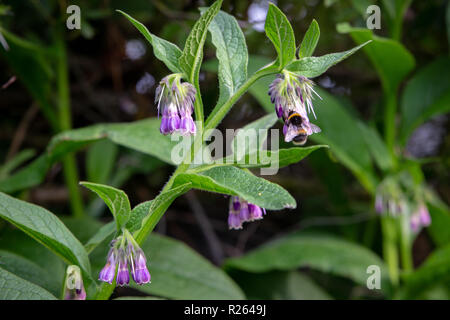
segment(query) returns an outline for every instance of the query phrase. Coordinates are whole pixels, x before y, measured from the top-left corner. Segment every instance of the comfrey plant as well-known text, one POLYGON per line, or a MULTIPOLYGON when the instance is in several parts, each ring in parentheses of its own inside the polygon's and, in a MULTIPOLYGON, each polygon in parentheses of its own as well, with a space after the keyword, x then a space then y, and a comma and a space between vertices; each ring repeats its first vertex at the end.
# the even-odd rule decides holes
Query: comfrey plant
POLYGON ((157 197, 132 208, 125 192, 110 186, 88 182, 80 184, 96 193, 106 203, 115 221, 104 226, 83 246, 54 215, 42 208, 23 202, 0 193, 0 202, 10 210, 0 211, 0 215, 37 239, 77 268, 68 269, 67 298, 84 298, 86 293, 88 299, 108 299, 117 285, 122 286, 130 284, 131 280, 140 285, 150 286, 151 255, 151 239, 146 240, 172 202, 190 189, 197 189, 230 196, 228 223, 230 230, 246 227, 244 223, 262 219, 267 212, 296 207, 296 201, 284 188, 255 175, 249 169, 270 167, 274 163, 280 168, 299 161, 324 145, 272 149, 269 164, 260 157, 250 163, 246 161, 261 150, 267 137, 267 130, 275 124, 278 117, 283 121, 284 141, 304 144, 309 136, 321 130, 309 120, 311 115, 315 117, 313 105, 314 84, 311 79, 322 74, 329 68, 354 53, 367 43, 347 51, 318 57, 312 56, 319 37, 317 22, 313 21, 298 49, 293 30, 286 16, 274 5, 270 4, 265 24, 266 35, 274 45, 277 54, 274 61, 247 77, 248 53, 244 36, 235 18, 220 10, 222 1, 218 0, 209 8, 201 10, 202 14, 191 30, 183 49, 149 32, 145 26, 124 12, 120 11, 142 34, 153 48, 154 55, 166 65, 171 72, 161 80, 155 92, 155 107, 161 117, 133 123, 96 126, 64 132, 54 138, 48 148, 51 160, 86 143, 106 138, 118 144, 153 155, 170 164, 179 164, 157 197), (254 139, 247 144, 232 143, 232 154, 225 155, 222 160, 235 159, 236 153, 242 161, 192 162, 208 148, 207 143, 212 133, 237 101, 260 79, 267 76, 278 76, 270 86, 264 89, 270 96, 275 107, 274 112, 247 125, 242 129, 254 131, 254 139), (211 113, 205 118, 199 80, 199 74, 203 58, 203 48, 209 31, 216 50, 220 95, 211 113), (104 267, 92 276, 88 254, 106 242, 110 243, 109 249, 103 247, 104 267), (171 151, 177 146, 172 139, 181 137, 188 150, 181 163, 173 160, 171 151), (33 223, 34 217, 47 223, 33 223))

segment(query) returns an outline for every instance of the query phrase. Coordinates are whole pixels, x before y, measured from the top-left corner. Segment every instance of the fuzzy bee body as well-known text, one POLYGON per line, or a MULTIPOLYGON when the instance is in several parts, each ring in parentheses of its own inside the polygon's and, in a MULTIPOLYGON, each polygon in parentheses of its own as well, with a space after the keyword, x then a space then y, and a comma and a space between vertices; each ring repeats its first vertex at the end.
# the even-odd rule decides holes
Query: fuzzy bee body
POLYGON ((321 131, 320 128, 311 123, 303 118, 301 114, 295 111, 290 111, 288 116, 285 120, 285 124, 289 131, 291 132, 289 136, 293 137, 290 140, 296 145, 304 145, 307 141, 308 136, 311 132, 308 134, 308 131, 304 128, 309 128, 312 133, 316 133, 321 131))
POLYGON ((285 122, 286 122, 287 126, 294 126, 296 130, 296 135, 293 137, 292 142, 296 145, 303 145, 306 143, 308 135, 306 131, 307 130, 304 130, 302 126, 303 120, 302 116, 298 113, 293 111, 290 111, 289 115, 285 122))

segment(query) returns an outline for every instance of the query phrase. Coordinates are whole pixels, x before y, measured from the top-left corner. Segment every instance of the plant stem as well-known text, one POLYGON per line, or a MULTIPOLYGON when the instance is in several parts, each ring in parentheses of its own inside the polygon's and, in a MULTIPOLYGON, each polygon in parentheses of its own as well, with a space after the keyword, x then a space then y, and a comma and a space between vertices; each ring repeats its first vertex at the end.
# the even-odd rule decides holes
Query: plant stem
MULTIPOLYGON (((58 99, 58 107, 59 129, 62 131, 71 129, 71 123, 70 100, 67 54, 62 31, 57 32, 55 44, 57 49, 57 77, 58 99)), ((71 210, 74 216, 79 217, 84 216, 83 204, 81 194, 78 187, 78 183, 79 179, 77 169, 75 157, 73 153, 66 155, 63 159, 63 171, 65 180, 69 193, 71 210)))
POLYGON ((385 93, 386 100, 385 113, 384 117, 385 131, 385 138, 387 146, 395 165, 396 161, 395 160, 395 154, 394 150, 396 126, 395 121, 397 108, 396 93, 385 93))
POLYGON ((262 77, 278 72, 278 69, 273 67, 269 66, 258 71, 254 74, 236 91, 234 95, 229 98, 225 103, 216 110, 215 109, 207 119, 205 123, 205 131, 211 129, 216 128, 233 106, 237 101, 249 88, 252 84, 262 77))
POLYGON ((392 221, 392 218, 387 216, 381 216, 381 223, 383 238, 383 253, 384 259, 388 265, 390 280, 391 278, 391 283, 395 286, 397 286, 399 282, 399 271, 398 256, 398 252, 396 244, 396 234, 395 221, 392 221))
POLYGON ((400 247, 403 271, 407 274, 413 272, 412 246, 410 235, 410 221, 408 215, 402 215, 400 223, 400 229, 401 233, 400 236, 400 247))

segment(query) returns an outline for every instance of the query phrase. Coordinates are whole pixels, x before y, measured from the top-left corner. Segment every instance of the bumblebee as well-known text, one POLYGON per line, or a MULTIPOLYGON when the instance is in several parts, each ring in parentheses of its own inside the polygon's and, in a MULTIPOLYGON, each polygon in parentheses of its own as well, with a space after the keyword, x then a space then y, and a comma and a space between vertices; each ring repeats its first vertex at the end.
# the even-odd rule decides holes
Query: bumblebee
POLYGON ((285 122, 288 132, 288 136, 294 136, 288 140, 292 141, 296 145, 304 145, 307 141, 308 135, 314 133, 320 132, 321 131, 319 127, 311 123, 307 120, 305 121, 303 117, 299 113, 291 110, 285 122), (307 128, 310 127, 310 133, 308 134, 307 128))

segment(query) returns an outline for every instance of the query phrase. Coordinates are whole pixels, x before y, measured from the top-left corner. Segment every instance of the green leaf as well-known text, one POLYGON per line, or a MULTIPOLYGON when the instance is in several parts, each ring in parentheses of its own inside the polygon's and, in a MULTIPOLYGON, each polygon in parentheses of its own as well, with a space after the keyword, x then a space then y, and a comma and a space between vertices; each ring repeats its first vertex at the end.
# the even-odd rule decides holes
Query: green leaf
POLYGON ((118 146, 110 141, 108 140, 101 140, 94 143, 89 148, 86 155, 86 171, 88 180, 97 183, 107 183, 110 176, 114 167, 118 152, 118 146))
MULTIPOLYGON (((275 75, 271 76, 267 76, 259 79, 250 87, 249 92, 265 110, 269 113, 274 113, 274 106, 271 101, 269 95, 267 94, 269 86, 274 79, 275 79, 275 75)), ((265 65, 271 62, 268 58, 261 56, 251 55, 249 60, 249 64, 248 69, 250 74, 254 73, 260 68, 265 65)))
POLYGON ((450 78, 441 76, 445 74, 450 74, 450 58, 446 56, 436 60, 417 72, 411 80, 407 83, 401 99, 402 124, 401 122, 401 138, 403 143, 406 143, 408 137, 416 127, 434 115, 446 113, 450 111, 450 78))
POLYGON ((433 252, 421 266, 411 274, 405 278, 405 283, 398 296, 398 298, 405 299, 421 299, 421 294, 427 290, 439 285, 444 284, 447 288, 450 284, 450 244, 433 252))
POLYGON ((371 30, 360 28, 353 28, 348 25, 348 23, 343 23, 336 26, 339 33, 350 33, 351 36, 356 43, 361 44, 371 40, 373 41, 363 49, 373 64, 381 80, 384 91, 389 94, 394 94, 396 91, 399 85, 414 67, 415 65, 415 60, 411 53, 400 43, 394 40, 380 37, 373 34, 371 30))
POLYGON ((232 152, 236 154, 238 160, 246 155, 254 152, 261 148, 267 137, 269 127, 270 128, 274 125, 277 120, 277 117, 275 113, 271 113, 256 120, 248 124, 242 128, 238 130, 236 134, 231 143, 232 152))
POLYGON ((296 46, 295 41, 295 36, 292 27, 290 23, 282 11, 272 3, 269 3, 269 7, 265 23, 265 31, 267 36, 271 41, 277 51, 280 69, 292 61, 295 57, 296 46))
POLYGON ((27 166, 15 173, 4 179, 0 181, 0 191, 10 193, 21 190, 30 188, 41 183, 44 179, 47 172, 50 166, 50 161, 48 155, 44 154, 36 159, 31 163, 27 166))
POLYGON ((47 290, 53 294, 56 295, 60 294, 61 288, 61 283, 57 283, 59 279, 54 278, 54 274, 49 272, 49 270, 46 270, 34 262, 14 253, 3 250, 0 250, 0 267, 9 272, 47 290))
POLYGON ((372 156, 378 166, 381 170, 386 171, 393 167, 393 163, 392 158, 388 150, 386 145, 382 139, 377 131, 373 128, 366 126, 363 122, 359 121, 358 125, 361 130, 363 137, 372 156))
POLYGON ((0 267, 0 300, 56 300, 56 297, 44 289, 13 274, 5 270, 0 267))
POLYGON ((116 10, 123 15, 136 27, 152 46, 154 54, 160 61, 164 62, 168 69, 175 73, 180 73, 181 71, 178 61, 181 56, 182 52, 176 45, 170 42, 156 36, 149 32, 149 30, 141 23, 126 13, 120 10, 116 10))
POLYGON ((298 57, 299 59, 312 56, 319 40, 320 34, 320 29, 318 24, 316 20, 314 18, 313 20, 304 36, 304 37, 298 50, 298 57))
POLYGON ((153 156, 165 162, 173 164, 171 157, 171 151, 177 142, 172 142, 170 137, 161 135, 159 131, 160 120, 156 118, 151 118, 131 123, 109 124, 102 124, 66 131, 53 137, 47 148, 47 152, 39 157, 28 166, 0 182, 0 190, 9 193, 34 186, 42 182, 47 171, 53 163, 60 160, 66 154, 77 150, 91 143, 105 138, 115 143, 153 156))
POLYGON ((445 203, 440 203, 436 201, 430 201, 427 205, 431 218, 432 224, 426 229, 436 246, 442 246, 450 244, 450 211, 448 207, 445 203))
POLYGON ((26 149, 21 151, 9 160, 3 165, 0 168, 0 180, 4 179, 6 177, 15 169, 21 165, 25 162, 29 160, 35 155, 35 151, 30 149, 26 149))
POLYGON ((387 270, 382 260, 374 253, 362 246, 337 238, 329 236, 309 235, 303 235, 294 234, 289 236, 270 242, 257 249, 252 251, 241 257, 228 259, 225 264, 225 269, 237 269, 254 273, 261 273, 276 270, 289 271, 302 267, 306 267, 332 274, 349 278, 357 283, 365 286, 368 276, 366 272, 368 266, 373 265, 380 266, 382 281, 381 288, 388 288, 388 283, 387 270))
POLYGON ((55 114, 55 110, 51 107, 50 97, 52 82, 54 75, 49 62, 52 58, 48 49, 18 37, 4 29, 0 25, 0 31, 7 41, 9 45, 9 50, 4 50, 3 46, 0 46, 0 54, 3 55, 17 77, 24 85, 30 93, 34 100, 36 100, 43 113, 54 129, 59 127, 55 114))
POLYGON ((296 208, 296 201, 287 191, 280 186, 259 177, 253 175, 249 171, 230 166, 224 167, 217 167, 204 171, 199 174, 191 173, 183 173, 178 175, 175 181, 181 183, 192 182, 192 187, 202 190, 231 195, 237 195, 243 198, 249 202, 264 208, 271 210, 280 210, 286 208, 296 208))
POLYGON ((233 300, 238 299, 244 299, 244 295, 238 286, 220 269, 214 266, 207 260, 181 242, 165 237, 154 234, 151 234, 147 240, 141 245, 148 259, 149 270, 152 278, 151 284, 140 286, 133 284, 132 287, 144 292, 154 295, 175 299, 202 299, 206 300, 217 299, 233 300))
POLYGON ((319 88, 315 88, 323 100, 318 99, 314 100, 315 112, 317 115, 317 124, 322 129, 321 133, 311 135, 310 139, 319 143, 328 145, 334 156, 344 165, 352 171, 366 189, 371 192, 375 192, 376 180, 375 175, 373 171, 370 150, 367 145, 361 127, 357 124, 360 120, 356 118, 346 110, 345 106, 337 99, 325 91, 319 88))
POLYGON ((331 67, 342 61, 350 56, 361 48, 368 44, 371 41, 368 41, 352 49, 343 52, 328 54, 323 56, 317 57, 308 57, 302 58, 293 62, 286 67, 287 70, 294 72, 299 73, 304 76, 309 78, 313 78, 319 76, 325 72, 331 67))
POLYGON ((90 253, 100 244, 112 234, 116 231, 116 226, 114 222, 113 221, 109 223, 102 226, 98 231, 98 232, 93 235, 84 246, 87 252, 90 253))
POLYGON ((90 276, 90 266, 87 253, 82 245, 56 216, 47 210, 43 208, 9 196, 0 192, 0 216, 26 233, 64 259, 67 263, 78 265, 86 274, 90 276))
POLYGON ((309 277, 302 273, 294 271, 289 271, 285 272, 275 271, 255 274, 241 271, 233 270, 231 275, 244 292, 249 300, 327 300, 332 298, 328 294, 309 277))
MULTIPOLYGON (((34 264, 51 275, 52 284, 49 284, 49 287, 44 287, 52 293, 59 296, 61 286, 64 280, 66 270, 65 269, 65 263, 54 253, 17 228, 3 228, 0 234, 0 249, 6 251, 10 252, 34 264)), ((9 271, 9 267, 2 266, 0 262, 0 266, 9 271)), ((40 285, 37 281, 31 281, 39 285, 40 285)), ((11 270, 10 272, 15 272, 11 270)))
POLYGON ((131 208, 128 197, 124 191, 105 185, 98 184, 87 182, 80 182, 80 184, 94 192, 103 200, 110 210, 115 219, 118 232, 124 227, 128 220, 130 216, 131 208))
POLYGON ((220 93, 217 105, 220 106, 228 100, 247 79, 247 74, 248 52, 244 36, 235 18, 221 10, 214 18, 210 24, 208 29, 212 37, 212 42, 216 48, 216 55, 219 62, 218 72, 220 93))
POLYGON ((208 8, 195 24, 186 41, 184 49, 178 61, 181 68, 187 76, 189 82, 195 85, 198 84, 198 78, 201 64, 203 57, 203 47, 206 39, 208 28, 210 24, 219 11, 223 0, 218 0, 208 8))
POLYGON ((313 152, 321 148, 329 148, 325 145, 315 145, 308 147, 294 147, 285 149, 281 149, 273 151, 268 151, 267 155, 262 159, 258 158, 258 154, 250 154, 246 156, 244 163, 240 163, 234 164, 242 168, 252 168, 275 167, 282 168, 299 162, 313 152), (257 163, 253 163, 248 160, 251 159, 258 159, 257 163))
POLYGON ((132 212, 130 221, 126 228, 132 232, 134 231, 134 237, 138 242, 142 242, 147 234, 151 232, 167 209, 176 198, 188 191, 192 187, 190 181, 181 185, 171 188, 171 189, 161 193, 153 200, 142 203, 134 208, 132 212))

